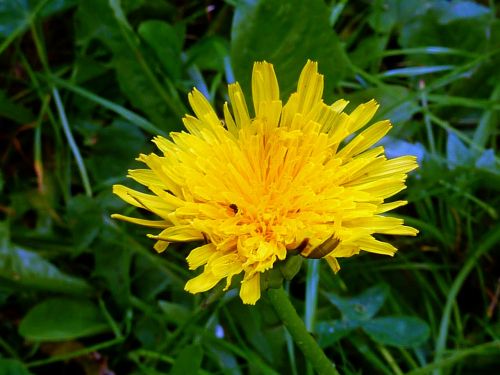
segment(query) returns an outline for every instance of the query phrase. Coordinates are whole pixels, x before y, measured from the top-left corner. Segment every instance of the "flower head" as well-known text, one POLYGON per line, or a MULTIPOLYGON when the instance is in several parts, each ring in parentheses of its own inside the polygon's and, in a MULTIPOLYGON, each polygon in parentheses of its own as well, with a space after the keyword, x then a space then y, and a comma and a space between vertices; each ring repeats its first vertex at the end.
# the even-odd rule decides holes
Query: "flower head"
POLYGON ((172 132, 169 139, 157 137, 153 140, 162 154, 139 155, 139 160, 146 164, 147 169, 129 170, 129 177, 150 189, 150 195, 121 185, 114 185, 114 192, 126 202, 152 212, 162 219, 154 221, 128 217, 116 213, 113 217, 134 223, 160 229, 160 233, 148 236, 157 240, 154 248, 161 253, 172 242, 204 241, 202 245, 191 251, 187 259, 190 269, 203 268, 203 272, 187 282, 185 289, 192 293, 206 292, 225 278, 227 289, 233 276, 243 273, 239 294, 244 303, 253 304, 260 298, 260 276, 277 262, 300 252, 303 257, 324 258, 336 273, 340 267, 336 259, 358 254, 361 250, 380 254, 393 255, 397 249, 390 244, 376 239, 373 234, 415 235, 418 231, 403 224, 403 219, 386 216, 386 212, 408 203, 402 200, 387 203, 387 199, 405 188, 407 173, 417 167, 416 159, 410 155, 387 160, 382 146, 372 147, 392 128, 389 120, 379 121, 362 130, 370 121, 379 107, 374 100, 361 105, 348 114, 342 111, 348 103, 341 99, 328 106, 322 101, 323 77, 317 71, 317 63, 308 61, 300 76, 297 89, 284 105, 280 99, 278 84, 272 64, 258 61, 253 67, 252 88, 254 116, 250 115, 243 93, 238 83, 229 85, 230 108, 225 102, 223 122, 202 94, 195 89, 188 96, 195 116, 186 115, 183 120, 187 132, 172 132))

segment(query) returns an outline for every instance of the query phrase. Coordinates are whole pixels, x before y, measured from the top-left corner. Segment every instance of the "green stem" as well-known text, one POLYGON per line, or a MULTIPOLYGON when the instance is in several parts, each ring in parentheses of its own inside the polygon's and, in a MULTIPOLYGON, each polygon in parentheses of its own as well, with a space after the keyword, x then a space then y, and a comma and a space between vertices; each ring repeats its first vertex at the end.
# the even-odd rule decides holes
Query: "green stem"
POLYGON ((306 358, 312 365, 319 375, 339 375, 334 364, 330 361, 314 339, 307 330, 302 320, 297 313, 283 288, 277 289, 268 289, 268 296, 276 312, 299 348, 300 348, 306 358))

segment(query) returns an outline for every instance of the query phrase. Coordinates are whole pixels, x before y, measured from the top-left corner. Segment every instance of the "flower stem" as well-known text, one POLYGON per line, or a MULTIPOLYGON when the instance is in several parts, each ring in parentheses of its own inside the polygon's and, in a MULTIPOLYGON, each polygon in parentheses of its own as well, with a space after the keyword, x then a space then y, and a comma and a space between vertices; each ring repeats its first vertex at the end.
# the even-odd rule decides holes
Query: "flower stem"
POLYGON ((330 361, 314 339, 307 330, 302 320, 297 313, 283 288, 277 289, 268 289, 268 296, 276 312, 287 329, 298 347, 300 348, 306 358, 312 365, 319 375, 339 375, 334 363, 330 361))

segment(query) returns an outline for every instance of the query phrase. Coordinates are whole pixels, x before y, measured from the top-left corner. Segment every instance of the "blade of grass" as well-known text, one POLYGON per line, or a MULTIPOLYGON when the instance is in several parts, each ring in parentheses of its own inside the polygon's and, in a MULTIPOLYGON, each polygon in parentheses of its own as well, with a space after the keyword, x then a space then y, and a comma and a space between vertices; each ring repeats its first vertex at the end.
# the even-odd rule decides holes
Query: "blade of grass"
POLYGON ((379 74, 377 75, 380 77, 385 77, 383 78, 392 77, 412 77, 441 72, 451 70, 456 67, 452 65, 441 65, 439 66, 434 66, 412 67, 392 69, 379 74))
POLYGON ((90 353, 97 352, 100 350, 113 346, 117 345, 123 342, 124 338, 114 338, 114 339, 90 346, 80 350, 76 350, 68 353, 53 356, 49 358, 26 363, 25 366, 29 368, 34 367, 38 367, 57 362, 66 361, 72 358, 79 357, 83 356, 90 353))
POLYGON ((453 55, 471 57, 478 57, 479 55, 468 51, 445 47, 439 46, 429 46, 425 47, 421 47, 401 49, 386 50, 381 55, 385 57, 389 56, 406 55, 416 55, 420 54, 429 55, 453 55))
MULTIPOLYGON (((428 114, 430 119, 435 123, 447 131, 453 133, 464 142, 466 143, 474 149, 481 152, 485 152, 485 148, 477 144, 471 139, 460 131, 453 127, 446 121, 438 117, 428 110, 423 109, 424 112, 428 114)), ((497 163, 500 163, 500 158, 495 155, 494 157, 497 163)))
POLYGON ((481 354, 487 352, 491 350, 496 350, 500 355, 500 340, 496 340, 494 341, 482 344, 469 348, 461 350, 454 351, 453 354, 446 358, 439 360, 437 360, 425 366, 415 370, 409 372, 405 375, 423 375, 430 374, 432 370, 443 369, 449 366, 462 361, 469 356, 481 354))
MULTIPOLYGON (((424 113, 424 121, 426 129, 427 137, 430 148, 432 154, 436 154, 436 145, 432 128, 432 125, 429 117, 427 113, 424 113)), ((419 81, 419 88, 421 91, 421 104, 424 109, 428 112, 428 103, 427 96, 425 90, 425 82, 423 79, 419 81)))
POLYGON ((54 75, 50 76, 50 81, 56 85, 62 87, 98 104, 107 109, 117 114, 123 118, 138 126, 138 127, 151 134, 167 136, 167 134, 149 121, 141 116, 119 105, 97 95, 81 87, 59 78, 54 75))
POLYGON ((441 320, 438 339, 436 340, 435 353, 435 362, 440 362, 445 351, 451 312, 457 296, 462 286, 469 274, 476 264, 480 257, 486 253, 496 244, 500 241, 500 225, 498 225, 490 231, 480 243, 476 251, 469 257, 464 266, 458 274, 453 283, 448 294, 446 302, 443 310, 443 314, 441 320))
MULTIPOLYGON (((474 133, 472 141, 479 146, 485 147, 489 138, 494 131, 497 124, 498 117, 496 111, 498 111, 500 108, 491 108, 490 110, 486 111, 482 116, 478 126, 474 133)), ((500 100, 500 84, 497 84, 490 97, 490 101, 494 103, 499 104, 500 100)))
POLYGON ((87 196, 92 197, 92 190, 86 169, 79 149, 76 143, 72 134, 71 130, 58 90, 54 87, 52 91, 56 106, 64 133, 66 136, 69 146, 74 157, 80 174, 85 192, 87 196))
MULTIPOLYGON (((305 303, 305 314, 304 321, 306 328, 309 332, 314 333, 314 328, 316 315, 318 296, 319 293, 318 288, 320 273, 320 263, 319 259, 314 259, 307 262, 306 288, 305 303)), ((308 363, 307 370, 308 375, 313 373, 312 366, 308 363)))

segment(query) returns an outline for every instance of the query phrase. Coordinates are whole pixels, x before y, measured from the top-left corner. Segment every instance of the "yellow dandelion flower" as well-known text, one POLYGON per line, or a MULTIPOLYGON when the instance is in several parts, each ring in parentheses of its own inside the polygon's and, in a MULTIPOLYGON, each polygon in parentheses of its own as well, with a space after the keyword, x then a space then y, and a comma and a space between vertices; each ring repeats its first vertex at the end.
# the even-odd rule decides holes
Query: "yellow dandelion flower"
POLYGON ((256 62, 253 69, 252 88, 254 114, 252 118, 239 83, 228 85, 231 108, 225 102, 223 122, 204 96, 195 89, 189 94, 189 101, 196 116, 186 115, 183 120, 187 132, 172 132, 169 139, 157 136, 153 141, 162 154, 140 155, 138 159, 147 165, 146 169, 129 170, 129 177, 148 188, 152 194, 140 192, 121 185, 114 186, 114 192, 127 203, 150 211, 162 219, 155 221, 133 218, 115 214, 114 218, 163 230, 149 237, 157 240, 154 248, 161 253, 172 242, 205 241, 186 257, 191 270, 203 267, 203 272, 187 282, 185 289, 192 293, 208 291, 225 278, 227 289, 233 276, 243 273, 239 296, 245 304, 255 304, 261 295, 260 276, 276 263, 298 252, 305 257, 324 258, 335 272, 340 268, 337 259, 358 254, 361 250, 380 254, 393 255, 397 249, 390 244, 376 239, 373 234, 415 235, 418 230, 404 225, 402 219, 386 216, 386 212, 408 203, 402 200, 386 203, 386 199, 404 189, 407 173, 417 167, 416 158, 410 155, 387 160, 382 146, 373 147, 392 127, 388 120, 376 122, 363 130, 375 114, 378 104, 373 100, 359 106, 349 114, 342 112, 348 102, 340 99, 329 106, 322 101, 323 77, 317 70, 317 63, 308 61, 301 73, 297 89, 284 105, 280 99, 278 82, 271 63, 256 62), (356 132, 350 141, 345 139, 356 132))

